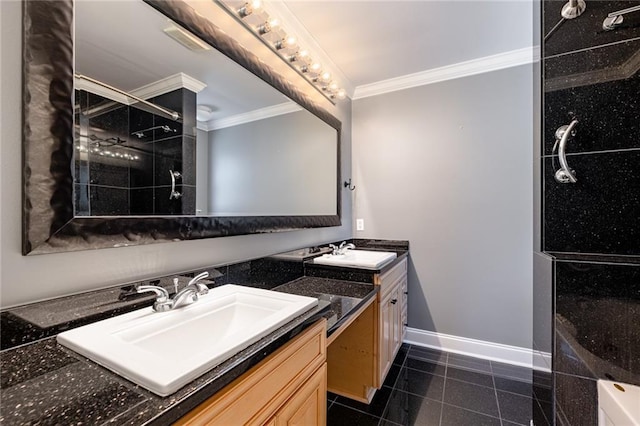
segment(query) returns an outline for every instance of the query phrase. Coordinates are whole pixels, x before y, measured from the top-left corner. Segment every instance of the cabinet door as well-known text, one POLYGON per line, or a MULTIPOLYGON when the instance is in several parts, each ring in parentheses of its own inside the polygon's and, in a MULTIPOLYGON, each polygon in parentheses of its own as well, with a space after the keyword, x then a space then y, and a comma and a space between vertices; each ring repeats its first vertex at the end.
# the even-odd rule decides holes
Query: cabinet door
POLYGON ((380 383, 382 383, 392 364, 393 360, 393 347, 392 345, 394 329, 394 307, 391 301, 395 292, 391 291, 382 301, 380 307, 380 341, 379 345, 380 355, 380 383))
POLYGON ((325 362, 294 395, 278 412, 275 417, 275 423, 269 421, 269 425, 273 424, 276 426, 324 426, 326 422, 326 374, 327 368, 325 362))
POLYGON ((392 327, 392 331, 390 344, 391 348, 391 363, 392 363, 402 343, 402 332, 403 328, 402 319, 401 286, 398 286, 392 293, 390 302, 391 307, 392 327))

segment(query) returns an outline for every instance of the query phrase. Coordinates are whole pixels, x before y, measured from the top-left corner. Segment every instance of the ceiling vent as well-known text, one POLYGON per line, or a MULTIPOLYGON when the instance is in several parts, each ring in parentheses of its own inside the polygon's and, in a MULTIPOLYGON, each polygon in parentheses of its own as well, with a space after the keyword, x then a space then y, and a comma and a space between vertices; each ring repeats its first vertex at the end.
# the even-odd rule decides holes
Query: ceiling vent
POLYGON ((171 25, 163 30, 165 34, 192 51, 202 51, 211 50, 211 46, 199 38, 195 36, 191 33, 171 23, 171 25))

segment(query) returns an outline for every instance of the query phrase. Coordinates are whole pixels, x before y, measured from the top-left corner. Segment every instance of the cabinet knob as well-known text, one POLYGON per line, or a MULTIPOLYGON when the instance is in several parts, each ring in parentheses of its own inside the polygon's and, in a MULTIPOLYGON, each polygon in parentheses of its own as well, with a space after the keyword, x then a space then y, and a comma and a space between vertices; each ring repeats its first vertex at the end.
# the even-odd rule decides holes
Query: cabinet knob
POLYGON ((397 299, 393 299, 389 302, 392 304, 396 304, 398 300, 397 299))

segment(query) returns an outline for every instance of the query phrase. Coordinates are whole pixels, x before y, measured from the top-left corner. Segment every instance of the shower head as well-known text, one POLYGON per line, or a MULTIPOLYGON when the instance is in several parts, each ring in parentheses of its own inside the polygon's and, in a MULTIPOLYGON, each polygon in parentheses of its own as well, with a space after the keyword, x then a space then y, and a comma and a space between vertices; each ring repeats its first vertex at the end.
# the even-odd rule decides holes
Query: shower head
POLYGON ((573 19, 579 16, 584 12, 586 8, 586 4, 584 0, 569 0, 562 8, 561 14, 564 19, 573 19))

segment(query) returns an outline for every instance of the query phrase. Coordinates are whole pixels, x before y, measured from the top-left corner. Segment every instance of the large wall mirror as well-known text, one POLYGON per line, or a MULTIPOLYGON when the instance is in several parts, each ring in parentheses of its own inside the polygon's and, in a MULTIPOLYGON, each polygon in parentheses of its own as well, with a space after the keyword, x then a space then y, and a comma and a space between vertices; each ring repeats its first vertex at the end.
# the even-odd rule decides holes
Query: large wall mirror
POLYGON ((127 0, 123 1, 48 1, 30 0, 25 2, 24 69, 24 254, 79 250, 340 225, 340 121, 311 101, 298 89, 221 31, 207 17, 223 11, 214 2, 198 2, 217 10, 209 14, 195 11, 188 1, 127 0))

